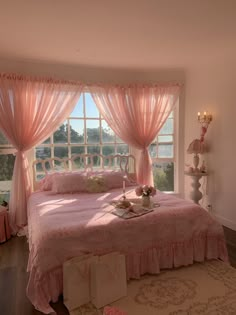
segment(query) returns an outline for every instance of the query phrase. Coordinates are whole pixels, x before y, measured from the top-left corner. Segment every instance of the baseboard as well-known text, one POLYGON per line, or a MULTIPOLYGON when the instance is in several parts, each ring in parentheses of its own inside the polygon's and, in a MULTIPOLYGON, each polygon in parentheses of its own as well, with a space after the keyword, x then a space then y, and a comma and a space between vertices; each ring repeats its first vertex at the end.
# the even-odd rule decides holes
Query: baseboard
POLYGON ((236 231, 236 223, 219 215, 213 214, 213 215, 217 220, 218 221, 223 225, 231 229, 232 230, 236 231))

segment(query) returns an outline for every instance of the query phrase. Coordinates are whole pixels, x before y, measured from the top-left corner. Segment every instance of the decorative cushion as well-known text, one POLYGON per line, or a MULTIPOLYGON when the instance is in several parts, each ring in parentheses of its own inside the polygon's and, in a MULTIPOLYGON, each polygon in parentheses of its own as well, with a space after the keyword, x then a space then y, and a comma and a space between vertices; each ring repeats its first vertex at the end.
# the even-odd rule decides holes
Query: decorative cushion
POLYGON ((108 189, 107 185, 106 185, 104 177, 100 176, 89 176, 87 180, 87 192, 94 193, 98 193, 107 191, 108 189))

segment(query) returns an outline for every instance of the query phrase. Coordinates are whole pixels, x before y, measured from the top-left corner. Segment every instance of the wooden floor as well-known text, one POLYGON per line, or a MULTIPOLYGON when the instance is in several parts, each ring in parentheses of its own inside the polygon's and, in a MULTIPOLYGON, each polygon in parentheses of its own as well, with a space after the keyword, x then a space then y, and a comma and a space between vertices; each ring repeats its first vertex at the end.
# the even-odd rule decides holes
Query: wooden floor
MULTIPOLYGON (((14 237, 5 243, 0 245, 0 315, 39 315, 43 313, 35 310, 27 298, 25 293, 28 279, 28 275, 26 271, 28 256, 28 245, 25 237, 14 237)), ((226 229, 225 228, 225 233, 227 241, 231 265, 236 268, 236 232, 226 229)), ((68 315, 69 313, 63 304, 62 300, 52 305, 57 315, 68 315)))
MULTIPOLYGON (((26 296, 26 288, 28 280, 28 273, 26 272, 28 256, 28 245, 25 237, 14 237, 5 243, 0 245, 0 315, 39 315, 43 313, 35 310, 26 296)), ((68 315, 69 313, 60 300, 58 303, 52 305, 58 315, 68 315)))

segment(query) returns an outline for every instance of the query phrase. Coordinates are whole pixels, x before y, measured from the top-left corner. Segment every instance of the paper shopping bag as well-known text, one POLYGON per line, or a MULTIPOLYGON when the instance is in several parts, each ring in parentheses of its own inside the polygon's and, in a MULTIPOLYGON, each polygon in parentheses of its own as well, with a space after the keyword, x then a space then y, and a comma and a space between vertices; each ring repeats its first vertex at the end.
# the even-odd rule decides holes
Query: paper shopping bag
POLYGON ((117 253, 113 253, 102 256, 100 256, 96 262, 91 262, 91 301, 95 306, 96 308, 100 308, 121 298, 127 295, 126 267, 125 262, 125 256, 117 253))
POLYGON ((63 265, 63 295, 64 303, 68 309, 70 311, 86 303, 90 302, 90 267, 91 263, 97 261, 97 256, 89 255, 85 255, 83 256, 79 256, 67 261, 63 265))

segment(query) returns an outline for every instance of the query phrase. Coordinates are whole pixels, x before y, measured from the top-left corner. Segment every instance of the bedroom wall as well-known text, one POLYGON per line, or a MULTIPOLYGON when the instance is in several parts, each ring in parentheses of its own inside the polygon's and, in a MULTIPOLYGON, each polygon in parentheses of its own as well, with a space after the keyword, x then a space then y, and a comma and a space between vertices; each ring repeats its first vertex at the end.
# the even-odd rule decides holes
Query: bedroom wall
MULTIPOLYGON (((203 200, 203 205, 212 204, 212 213, 226 226, 236 231, 235 191, 235 181, 236 169, 235 165, 236 149, 235 143, 236 127, 235 119, 236 115, 236 100, 235 96, 236 68, 235 60, 228 58, 229 59, 222 58, 220 62, 194 67, 187 71, 186 76, 185 133, 185 152, 190 142, 195 138, 199 138, 200 127, 197 121, 197 112, 206 110, 213 114, 213 120, 209 127, 206 136, 206 141, 210 150, 204 156, 210 175, 206 182, 203 181, 204 190, 206 194, 203 200)), ((189 178, 185 178, 185 190, 187 198, 191 188, 189 178)), ((192 162, 192 155, 185 153, 185 163, 192 162)))

